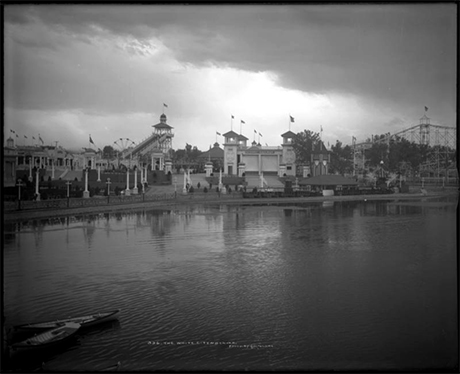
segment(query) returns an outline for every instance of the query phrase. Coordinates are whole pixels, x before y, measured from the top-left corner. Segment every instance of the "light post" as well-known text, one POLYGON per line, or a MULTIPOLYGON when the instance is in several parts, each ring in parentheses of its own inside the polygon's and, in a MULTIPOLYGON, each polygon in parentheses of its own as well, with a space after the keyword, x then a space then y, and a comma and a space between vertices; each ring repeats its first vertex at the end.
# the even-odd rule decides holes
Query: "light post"
POLYGON ((381 175, 382 179, 384 176, 383 173, 384 175, 383 170, 384 161, 382 160, 380 161, 381 171, 381 175))
POLYGON ((85 189, 83 193, 83 198, 89 198, 90 196, 88 189, 88 175, 89 167, 86 167, 85 170, 85 189))
POLYGON ((67 188, 67 207, 69 207, 70 195, 70 187, 72 183, 69 181, 66 182, 67 188))
POLYGON ((39 183, 39 168, 36 168, 36 188, 35 192, 36 196, 36 201, 40 201, 39 183))
POLYGON ((101 166, 102 165, 98 164, 98 177, 97 182, 100 182, 101 181, 100 176, 101 170, 101 166))
POLYGON ((21 187, 23 186, 22 181, 22 179, 18 179, 17 183, 18 189, 18 210, 21 210, 21 187))
POLYGON ((107 185, 107 189, 108 203, 109 205, 110 199, 110 189, 111 179, 109 178, 107 178, 106 185, 107 185))

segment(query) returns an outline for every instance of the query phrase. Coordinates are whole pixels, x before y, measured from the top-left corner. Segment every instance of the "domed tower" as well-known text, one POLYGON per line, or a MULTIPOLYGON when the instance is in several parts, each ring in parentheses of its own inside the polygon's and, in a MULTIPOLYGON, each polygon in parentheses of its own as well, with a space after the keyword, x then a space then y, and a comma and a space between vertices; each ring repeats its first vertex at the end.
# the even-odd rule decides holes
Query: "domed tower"
POLYGON ((168 153, 172 146, 172 138, 175 136, 172 132, 173 127, 169 126, 167 123, 167 116, 163 113, 160 117, 160 123, 153 125, 154 129, 154 134, 158 135, 157 136, 158 142, 158 147, 164 154, 168 153))

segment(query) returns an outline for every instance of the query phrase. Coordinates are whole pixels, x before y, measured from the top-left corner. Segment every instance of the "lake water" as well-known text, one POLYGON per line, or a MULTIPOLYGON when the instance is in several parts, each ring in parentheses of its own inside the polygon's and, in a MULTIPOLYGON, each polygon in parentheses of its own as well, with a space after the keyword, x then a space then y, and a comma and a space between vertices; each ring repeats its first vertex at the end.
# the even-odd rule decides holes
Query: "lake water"
POLYGON ((66 350, 46 358, 48 368, 55 370, 95 370, 121 360, 123 371, 185 370, 370 370, 452 368, 458 364, 456 213, 456 200, 412 201, 338 202, 261 206, 198 206, 159 211, 145 210, 132 213, 112 213, 8 224, 4 228, 4 310, 8 326, 121 308, 119 322, 84 333, 66 350))

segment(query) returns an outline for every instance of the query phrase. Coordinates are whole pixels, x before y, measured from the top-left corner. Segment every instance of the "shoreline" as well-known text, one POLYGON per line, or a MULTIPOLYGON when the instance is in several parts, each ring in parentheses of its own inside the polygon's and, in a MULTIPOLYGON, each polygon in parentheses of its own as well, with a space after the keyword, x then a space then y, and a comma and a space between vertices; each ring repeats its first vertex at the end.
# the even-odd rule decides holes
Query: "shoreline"
POLYGON ((389 200, 406 200, 431 199, 452 196, 458 196, 458 190, 446 190, 442 191, 435 191, 425 195, 418 193, 407 193, 368 195, 330 196, 302 197, 272 198, 246 198, 229 196, 201 198, 178 196, 175 200, 163 202, 159 201, 99 206, 68 208, 24 211, 17 211, 4 213, 3 217, 4 223, 11 223, 21 221, 71 216, 78 215, 136 211, 140 209, 156 209, 161 210, 193 205, 239 205, 243 206, 250 205, 269 205, 287 203, 309 203, 331 201, 359 201, 366 200, 370 201, 389 200))

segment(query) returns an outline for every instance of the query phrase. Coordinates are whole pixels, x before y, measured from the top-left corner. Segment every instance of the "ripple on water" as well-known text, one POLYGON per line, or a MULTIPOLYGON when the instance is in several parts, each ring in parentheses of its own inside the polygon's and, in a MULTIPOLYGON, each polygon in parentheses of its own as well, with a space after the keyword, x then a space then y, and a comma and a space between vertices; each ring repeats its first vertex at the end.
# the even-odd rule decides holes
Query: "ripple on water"
POLYGON ((5 243, 5 311, 10 325, 121 308, 119 323, 82 334, 78 346, 50 359, 53 369, 94 369, 122 361, 124 371, 148 370, 298 370, 361 367, 370 361, 384 370, 390 361, 403 365, 415 358, 408 347, 416 345, 425 364, 448 362, 452 353, 450 345, 455 337, 447 338, 439 332, 451 330, 456 312, 449 305, 455 298, 455 287, 447 287, 455 277, 455 217, 447 210, 391 210, 383 203, 367 202, 365 206, 358 204, 327 207, 316 206, 281 207, 227 207, 158 215, 149 213, 109 216, 60 225, 32 226, 14 234, 5 243), (230 348, 228 344, 209 345, 210 342, 233 342, 237 345, 265 344, 273 347, 260 349, 241 347, 230 348), (440 348, 434 350, 417 326, 423 326, 440 348))

